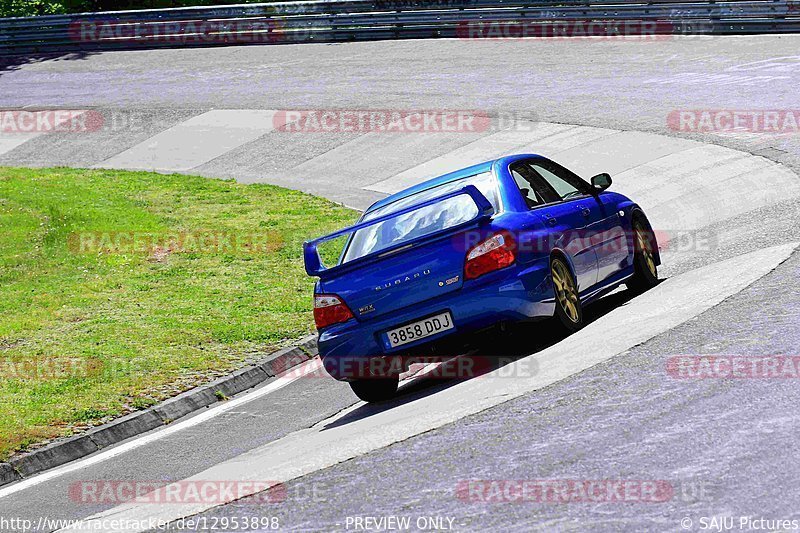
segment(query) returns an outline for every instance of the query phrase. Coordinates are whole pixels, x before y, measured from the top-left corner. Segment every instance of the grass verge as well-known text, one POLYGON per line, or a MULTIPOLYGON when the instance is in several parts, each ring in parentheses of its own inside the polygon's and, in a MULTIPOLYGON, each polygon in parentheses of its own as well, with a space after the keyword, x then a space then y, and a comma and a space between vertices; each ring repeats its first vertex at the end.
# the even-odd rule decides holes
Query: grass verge
POLYGON ((311 296, 313 281, 305 276, 302 263, 302 241, 354 222, 358 213, 316 197, 268 185, 246 185, 191 176, 101 170, 0 168, 0 459, 39 442, 76 431, 150 405, 228 371, 290 339, 312 332, 311 296))

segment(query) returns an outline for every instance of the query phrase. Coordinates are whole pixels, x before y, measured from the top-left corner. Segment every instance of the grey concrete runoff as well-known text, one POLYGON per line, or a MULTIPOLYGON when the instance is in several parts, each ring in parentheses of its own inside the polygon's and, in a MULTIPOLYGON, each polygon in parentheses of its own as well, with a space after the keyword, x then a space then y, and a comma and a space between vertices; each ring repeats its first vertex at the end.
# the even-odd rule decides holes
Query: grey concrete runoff
POLYGON ((306 361, 317 355, 316 336, 307 336, 291 346, 277 351, 254 363, 209 383, 193 388, 150 408, 132 413, 77 435, 57 440, 41 448, 13 457, 6 463, 0 463, 0 487, 81 458, 167 424, 210 406, 222 400, 257 386, 306 361))

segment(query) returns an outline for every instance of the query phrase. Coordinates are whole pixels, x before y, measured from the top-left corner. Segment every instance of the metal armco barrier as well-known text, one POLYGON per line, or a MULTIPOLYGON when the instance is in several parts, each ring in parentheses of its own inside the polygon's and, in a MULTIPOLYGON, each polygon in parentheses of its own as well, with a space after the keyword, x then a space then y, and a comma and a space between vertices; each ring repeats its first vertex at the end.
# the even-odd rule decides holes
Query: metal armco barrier
POLYGON ((507 0, 318 0, 229 6, 109 12, 20 18, 0 18, 0 55, 169 47, 320 42, 448 37, 471 38, 489 38, 662 35, 667 34, 734 34, 789 33, 800 31, 800 0, 736 0, 698 1, 676 0, 619 0, 596 2, 538 0, 531 2, 507 0))

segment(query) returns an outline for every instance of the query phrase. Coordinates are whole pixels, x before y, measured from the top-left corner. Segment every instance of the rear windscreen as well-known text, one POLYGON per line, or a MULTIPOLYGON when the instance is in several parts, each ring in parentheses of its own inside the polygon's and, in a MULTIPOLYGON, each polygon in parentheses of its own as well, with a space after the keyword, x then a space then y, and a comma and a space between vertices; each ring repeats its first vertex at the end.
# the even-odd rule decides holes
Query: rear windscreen
MULTIPOLYGON (((475 218, 479 212, 473 199, 466 194, 453 197, 357 231, 353 234, 343 260, 345 262, 379 251, 393 245, 400 244, 423 235, 452 227, 475 218)), ((499 197, 496 180, 492 174, 487 172, 458 180, 425 190, 365 214, 361 221, 368 221, 432 199, 460 189, 469 184, 476 186, 489 201, 497 213, 499 209, 499 197)))

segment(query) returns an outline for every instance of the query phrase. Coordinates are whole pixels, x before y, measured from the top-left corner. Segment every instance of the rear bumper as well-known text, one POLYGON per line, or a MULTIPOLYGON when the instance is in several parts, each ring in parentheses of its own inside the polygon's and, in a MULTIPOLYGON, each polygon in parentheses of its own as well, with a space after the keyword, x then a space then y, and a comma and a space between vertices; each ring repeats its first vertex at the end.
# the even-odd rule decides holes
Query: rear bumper
POLYGON ((354 319, 325 329, 319 336, 319 351, 326 369, 334 378, 347 381, 361 377, 371 368, 370 361, 376 359, 390 359, 418 351, 422 353, 431 346, 480 331, 501 322, 516 322, 553 316, 555 308, 552 284, 549 277, 549 260, 546 258, 531 264, 513 266, 465 283, 461 289, 367 321, 360 322, 354 319), (391 349, 385 339, 386 331, 445 311, 450 311, 455 328, 391 349))

